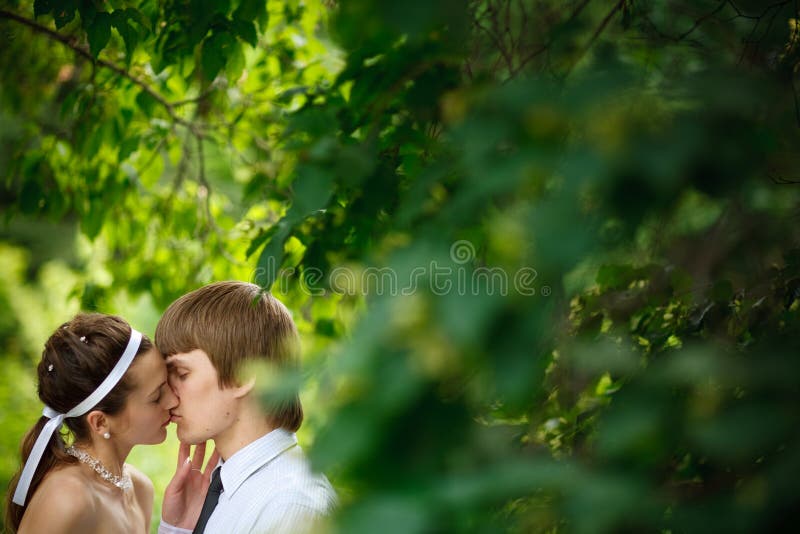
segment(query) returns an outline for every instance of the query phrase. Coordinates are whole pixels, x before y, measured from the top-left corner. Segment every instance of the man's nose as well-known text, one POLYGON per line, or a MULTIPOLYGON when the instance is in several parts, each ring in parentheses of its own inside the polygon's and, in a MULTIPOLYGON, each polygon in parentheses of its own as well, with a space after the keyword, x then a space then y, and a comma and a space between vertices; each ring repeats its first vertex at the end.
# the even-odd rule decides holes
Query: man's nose
POLYGON ((168 377, 167 384, 172 394, 177 400, 178 402, 180 401, 180 397, 176 388, 173 382, 174 381, 169 378, 168 377))
POLYGON ((180 400, 174 388, 168 383, 170 397, 168 405, 168 409, 172 409, 178 406, 180 400))

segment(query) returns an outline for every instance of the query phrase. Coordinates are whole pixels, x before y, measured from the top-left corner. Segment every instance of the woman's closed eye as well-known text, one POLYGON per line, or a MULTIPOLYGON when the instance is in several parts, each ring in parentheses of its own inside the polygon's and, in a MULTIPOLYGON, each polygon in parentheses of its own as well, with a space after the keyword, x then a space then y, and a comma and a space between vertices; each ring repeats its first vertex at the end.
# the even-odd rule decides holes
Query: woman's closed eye
POLYGON ((163 390, 164 386, 163 384, 158 388, 158 392, 156 397, 152 400, 152 404, 157 404, 161 401, 163 394, 163 390))

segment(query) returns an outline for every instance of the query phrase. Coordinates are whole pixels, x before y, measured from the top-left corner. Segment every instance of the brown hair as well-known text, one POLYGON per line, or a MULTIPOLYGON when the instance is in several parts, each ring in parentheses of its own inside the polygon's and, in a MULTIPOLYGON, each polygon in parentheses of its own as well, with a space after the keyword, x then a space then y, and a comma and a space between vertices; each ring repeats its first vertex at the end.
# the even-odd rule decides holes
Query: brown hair
MULTIPOLYGON (((37 370, 39 399, 46 405, 58 412, 65 413, 76 406, 90 395, 110 373, 122 355, 131 335, 131 326, 120 317, 95 313, 81 313, 57 329, 46 342, 37 370)), ((32 479, 24 507, 11 502, 19 479, 21 468, 11 480, 6 497, 6 527, 16 532, 32 496, 47 473, 59 464, 73 463, 77 460, 65 453, 65 439, 61 433, 55 432, 50 440, 32 479)), ((114 388, 93 408, 111 415, 117 414, 123 409, 129 393, 135 386, 127 373, 114 388)), ((85 416, 64 419, 64 423, 75 442, 90 440, 90 432, 85 416)), ((21 447, 22 465, 26 461, 39 434, 49 419, 42 415, 38 421, 23 439, 21 447)), ((150 340, 143 336, 137 355, 143 354, 152 348, 150 340)))
MULTIPOLYGON (((205 351, 218 373, 220 388, 236 385, 238 374, 245 362, 256 361, 267 361, 282 370, 297 370, 298 333, 289 311, 281 302, 255 284, 236 281, 226 281, 210 284, 184 295, 169 306, 158 323, 155 335, 156 345, 164 356, 200 349, 205 351)), ((297 391, 292 391, 268 408, 272 424, 295 432, 303 422, 303 412, 297 391)))

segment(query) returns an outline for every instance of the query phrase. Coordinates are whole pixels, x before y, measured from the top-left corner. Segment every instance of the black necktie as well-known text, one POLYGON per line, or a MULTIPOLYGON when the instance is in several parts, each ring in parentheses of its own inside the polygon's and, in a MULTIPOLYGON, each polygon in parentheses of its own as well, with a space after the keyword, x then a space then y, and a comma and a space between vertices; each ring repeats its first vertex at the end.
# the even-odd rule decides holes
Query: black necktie
POLYGON ((193 534, 203 534, 207 523, 214 510, 217 505, 220 495, 223 490, 223 487, 220 474, 221 468, 217 467, 212 474, 212 478, 208 490, 198 521, 193 531, 193 534))

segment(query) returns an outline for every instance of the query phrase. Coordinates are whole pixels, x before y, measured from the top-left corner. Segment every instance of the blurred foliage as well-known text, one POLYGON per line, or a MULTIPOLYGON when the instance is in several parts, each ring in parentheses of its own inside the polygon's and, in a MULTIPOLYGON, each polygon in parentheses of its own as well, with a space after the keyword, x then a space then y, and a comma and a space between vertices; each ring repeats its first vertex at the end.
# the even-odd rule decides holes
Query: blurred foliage
POLYGON ((0 331, 4 362, 5 440, 19 440, 22 414, 35 411, 27 370, 58 313, 80 307, 121 313, 150 328, 169 301, 204 282, 227 278, 252 279, 271 289, 295 311, 305 342, 308 422, 303 439, 343 497, 331 529, 343 532, 446 532, 789 531, 798 499, 800 396, 800 260, 796 147, 800 125, 797 93, 799 9, 795 2, 642 0, 599 1, 502 0, 381 2, 113 1, 15 2, 1 10, 0 157, 4 247, 0 331))

